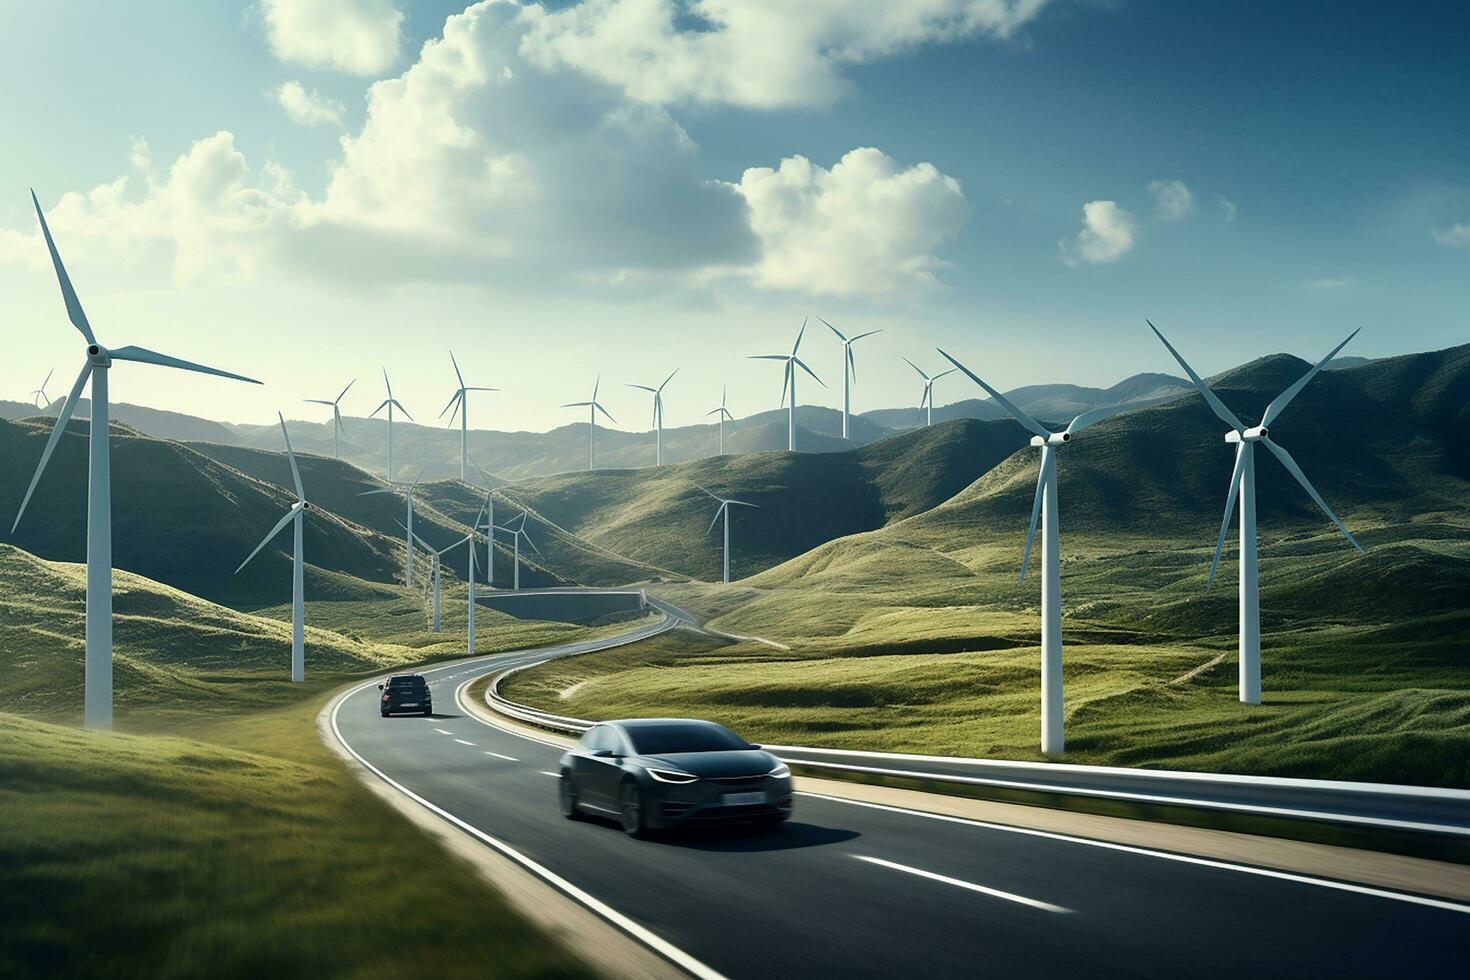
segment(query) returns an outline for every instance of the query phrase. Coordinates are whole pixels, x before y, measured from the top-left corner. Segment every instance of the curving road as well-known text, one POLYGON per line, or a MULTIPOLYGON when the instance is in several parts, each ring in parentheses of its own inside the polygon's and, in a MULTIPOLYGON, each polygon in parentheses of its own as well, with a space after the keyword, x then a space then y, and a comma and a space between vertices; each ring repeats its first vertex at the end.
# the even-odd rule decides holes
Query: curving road
POLYGON ((455 693, 478 676, 518 664, 636 641, 688 619, 679 617, 605 640, 478 658, 423 671, 433 689, 438 716, 379 718, 375 683, 345 693, 332 709, 332 727, 344 746, 381 778, 485 844, 508 854, 695 975, 739 977, 885 977, 911 971, 931 976, 1026 975, 1321 975, 1451 974, 1470 959, 1470 906, 1156 851, 799 793, 794 820, 774 835, 700 832, 641 842, 626 837, 610 823, 566 821, 557 813, 555 772, 560 749, 461 713, 455 693))

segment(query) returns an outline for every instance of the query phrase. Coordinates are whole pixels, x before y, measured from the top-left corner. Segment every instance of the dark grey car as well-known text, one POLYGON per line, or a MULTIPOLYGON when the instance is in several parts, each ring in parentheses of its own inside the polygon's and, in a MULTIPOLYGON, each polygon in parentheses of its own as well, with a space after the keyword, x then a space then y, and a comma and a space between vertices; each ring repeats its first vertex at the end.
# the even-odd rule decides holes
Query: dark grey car
POLYGON ((640 837, 648 831, 684 825, 729 822, 752 822, 773 827, 789 817, 793 807, 791 770, 777 758, 715 723, 685 719, 639 719, 605 722, 590 729, 560 760, 560 802, 563 815, 574 820, 584 813, 598 813, 618 820, 627 834, 640 837))

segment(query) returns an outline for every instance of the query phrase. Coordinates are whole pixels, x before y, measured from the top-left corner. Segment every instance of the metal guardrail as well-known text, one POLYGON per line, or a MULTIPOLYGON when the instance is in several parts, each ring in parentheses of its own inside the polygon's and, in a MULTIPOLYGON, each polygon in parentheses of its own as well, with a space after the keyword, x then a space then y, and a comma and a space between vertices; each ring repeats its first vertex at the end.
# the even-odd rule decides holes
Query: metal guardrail
MULTIPOLYGON (((979 759, 780 745, 763 746, 785 762, 813 769, 1151 805, 1164 805, 1296 820, 1318 821, 1387 830, 1439 834, 1470 840, 1470 791, 1401 785, 979 759)), ((488 707, 502 715, 562 734, 580 735, 597 722, 548 712, 510 700, 500 693, 500 682, 516 673, 548 662, 544 660, 503 671, 490 681, 485 698, 488 707)))

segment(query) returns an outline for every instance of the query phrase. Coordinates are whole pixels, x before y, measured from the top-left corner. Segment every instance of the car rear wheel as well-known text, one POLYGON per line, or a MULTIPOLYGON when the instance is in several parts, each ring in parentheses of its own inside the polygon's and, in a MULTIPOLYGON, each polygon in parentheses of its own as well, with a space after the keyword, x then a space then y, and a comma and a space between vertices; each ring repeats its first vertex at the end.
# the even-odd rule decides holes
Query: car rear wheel
POLYGON ((390 712, 386 709, 381 709, 381 717, 386 718, 389 716, 390 712))
POLYGON ((426 717, 430 717, 433 713, 432 706, 426 706, 423 710, 422 714, 426 717))
POLYGON ((647 835, 646 809, 641 788, 634 781, 630 780, 623 783, 620 793, 620 814, 622 829, 630 836, 641 839, 647 835))
POLYGON ((563 773, 559 782, 559 798, 560 808, 563 816, 570 820, 576 820, 580 818, 580 812, 578 808, 576 788, 569 775, 563 773))

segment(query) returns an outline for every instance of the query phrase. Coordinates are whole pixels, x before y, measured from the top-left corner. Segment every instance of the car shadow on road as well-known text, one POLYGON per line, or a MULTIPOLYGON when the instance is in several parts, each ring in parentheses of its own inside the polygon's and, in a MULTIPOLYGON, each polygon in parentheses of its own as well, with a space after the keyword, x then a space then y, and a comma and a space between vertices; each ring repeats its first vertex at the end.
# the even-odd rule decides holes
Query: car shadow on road
POLYGON ((396 713, 385 716, 385 720, 452 720, 462 718, 462 714, 433 713, 426 715, 421 714, 396 713))
POLYGON ((694 827, 662 832, 652 838, 655 842, 688 849, 718 852, 748 852, 775 851, 829 845, 849 841, 860 836, 858 832, 843 828, 834 828, 805 823, 788 821, 773 829, 756 826, 734 825, 719 827, 694 827))

